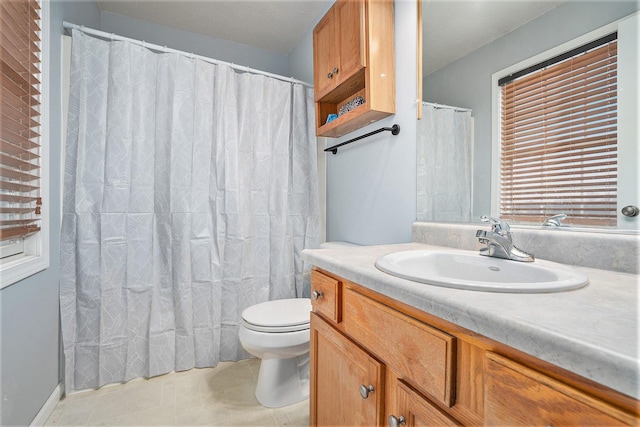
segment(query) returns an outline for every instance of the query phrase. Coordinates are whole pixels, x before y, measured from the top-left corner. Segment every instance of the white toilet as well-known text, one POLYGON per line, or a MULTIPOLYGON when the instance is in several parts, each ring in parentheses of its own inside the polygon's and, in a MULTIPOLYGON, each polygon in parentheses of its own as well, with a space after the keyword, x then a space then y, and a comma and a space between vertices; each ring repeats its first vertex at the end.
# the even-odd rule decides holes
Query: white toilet
MULTIPOLYGON (((296 298, 270 301, 254 305, 244 310, 239 331, 239 341, 247 352, 262 359, 255 394, 256 398, 263 406, 271 408, 286 406, 307 399, 309 395, 309 381, 310 321, 311 303, 309 298, 296 298)), ((321 244, 319 248, 328 249, 357 245, 344 242, 327 242, 321 244)))
POLYGON ((310 298, 297 298, 270 301, 251 306, 243 311, 239 335, 240 342, 246 351, 257 357, 262 359, 255 394, 256 398, 263 406, 271 408, 286 406, 307 399, 309 395, 309 353, 310 333, 309 329, 311 305, 310 298))

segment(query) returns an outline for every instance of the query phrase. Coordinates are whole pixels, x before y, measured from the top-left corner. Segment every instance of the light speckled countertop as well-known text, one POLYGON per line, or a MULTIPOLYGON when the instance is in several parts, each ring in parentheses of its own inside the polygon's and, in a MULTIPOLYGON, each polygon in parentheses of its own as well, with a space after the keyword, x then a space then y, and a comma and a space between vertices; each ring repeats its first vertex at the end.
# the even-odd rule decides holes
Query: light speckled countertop
POLYGON ((640 400, 640 383, 639 330, 638 320, 640 275, 576 267, 589 276, 590 284, 578 290, 543 294, 510 294, 451 289, 423 284, 395 277, 378 270, 373 263, 380 257, 391 252, 425 249, 451 250, 447 248, 417 243, 307 250, 302 251, 303 259, 318 267, 470 330, 534 356, 640 400))

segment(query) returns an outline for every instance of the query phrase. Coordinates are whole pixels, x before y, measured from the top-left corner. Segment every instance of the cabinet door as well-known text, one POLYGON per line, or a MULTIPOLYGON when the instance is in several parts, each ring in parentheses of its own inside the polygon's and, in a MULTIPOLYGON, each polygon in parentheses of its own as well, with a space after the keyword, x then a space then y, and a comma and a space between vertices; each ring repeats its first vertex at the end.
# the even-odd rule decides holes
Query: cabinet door
POLYGON ((333 69, 339 67, 339 53, 338 55, 339 46, 337 42, 336 31, 335 6, 333 6, 317 25, 314 29, 313 36, 314 72, 315 101, 329 92, 336 86, 337 81, 334 77, 333 69))
POLYGON ((565 384, 494 353, 487 353, 485 360, 485 398, 484 423, 488 426, 577 426, 613 426, 636 425, 637 420, 602 402, 580 392, 565 384))
POLYGON ((336 9, 337 29, 339 37, 338 45, 339 63, 336 67, 336 84, 339 84, 347 80, 361 69, 365 67, 366 61, 365 12, 365 7, 364 0, 345 0, 336 2, 336 9))
POLYGON ((310 423, 314 426, 379 426, 382 418, 384 392, 383 387, 384 369, 382 365, 312 312, 311 317, 311 374, 310 423))
POLYGON ((388 422, 389 427, 396 427, 403 426, 407 427, 428 426, 462 426, 456 421, 434 405, 403 382, 399 381, 396 386, 397 400, 397 413, 389 415, 388 422))

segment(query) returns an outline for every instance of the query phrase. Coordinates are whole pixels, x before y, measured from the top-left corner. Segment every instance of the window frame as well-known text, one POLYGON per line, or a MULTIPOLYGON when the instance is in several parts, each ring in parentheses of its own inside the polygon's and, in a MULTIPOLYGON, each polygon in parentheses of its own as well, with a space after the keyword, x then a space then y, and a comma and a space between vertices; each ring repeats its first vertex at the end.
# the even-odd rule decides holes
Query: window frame
MULTIPOLYGON (((496 72, 492 74, 491 83, 491 145, 491 216, 500 216, 500 199, 501 187, 500 183, 501 167, 501 119, 502 115, 501 102, 501 87, 497 84, 501 78, 532 66, 598 39, 614 32, 618 32, 618 44, 623 39, 619 27, 620 23, 629 19, 639 20, 637 12, 545 51, 496 72)), ((632 148, 634 138, 629 136, 629 132, 638 134, 637 124, 631 124, 636 127, 634 131, 628 128, 629 120, 622 127, 620 122, 621 110, 632 110, 629 99, 626 103, 621 101, 619 89, 618 102, 618 174, 622 170, 624 174, 635 167, 633 162, 638 160, 633 156, 624 156, 624 153, 632 152, 637 149, 632 148)), ((630 218, 621 217, 620 210, 621 204, 625 202, 618 196, 618 216, 617 227, 604 228, 600 226, 572 226, 568 228, 573 230, 607 232, 631 231, 640 227, 640 220, 628 221, 630 218)), ((618 78, 620 83, 620 75, 627 72, 622 70, 620 56, 618 56, 618 78)), ((531 223, 515 223, 524 226, 531 226, 531 223)), ((637 111, 638 103, 635 99, 635 110, 637 111)), ((637 92, 637 86, 632 89, 637 92)))
MULTIPOLYGON (((40 4, 41 43, 40 86, 41 97, 40 108, 40 137, 41 141, 40 154, 40 195, 42 199, 42 212, 40 222, 41 230, 13 244, 18 245, 23 245, 22 252, 0 259, 0 290, 27 277, 44 270, 50 266, 50 200, 49 196, 50 174, 50 111, 49 105, 50 99, 50 5, 48 0, 39 0, 40 4)), ((11 251, 11 245, 7 245, 2 251, 11 251)))

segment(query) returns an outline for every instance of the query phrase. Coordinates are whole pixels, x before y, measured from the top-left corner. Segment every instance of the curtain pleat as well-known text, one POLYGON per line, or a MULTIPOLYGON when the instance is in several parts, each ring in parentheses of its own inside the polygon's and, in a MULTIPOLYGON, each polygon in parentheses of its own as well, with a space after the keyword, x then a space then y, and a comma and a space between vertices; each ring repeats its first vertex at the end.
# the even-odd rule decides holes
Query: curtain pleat
POLYGON ((428 105, 423 105, 423 119, 419 122, 417 152, 417 221, 428 221, 469 222, 471 218, 472 170, 472 128, 473 120, 469 111, 459 111, 449 108, 438 108, 428 105))
POLYGON ((67 390, 78 390, 199 367, 215 366, 220 360, 238 360, 249 356, 237 341, 242 310, 254 304, 275 299, 308 296, 308 269, 300 259, 300 250, 318 245, 317 174, 312 91, 303 87, 174 54, 158 54, 132 43, 103 41, 74 30, 61 249, 61 307, 67 390))

